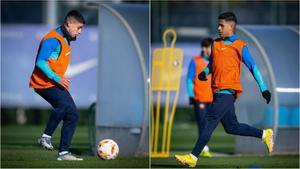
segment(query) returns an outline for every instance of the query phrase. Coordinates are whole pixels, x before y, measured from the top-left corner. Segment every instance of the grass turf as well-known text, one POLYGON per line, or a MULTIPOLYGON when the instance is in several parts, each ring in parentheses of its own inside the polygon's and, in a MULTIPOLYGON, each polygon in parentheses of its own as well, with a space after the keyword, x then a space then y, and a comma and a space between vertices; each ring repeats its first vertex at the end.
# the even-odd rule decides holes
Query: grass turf
MULTIPOLYGON (((210 150, 215 153, 222 154, 211 158, 200 158, 197 167, 202 168, 299 168, 299 155, 284 155, 262 156, 234 156, 234 136, 226 134, 222 126, 218 126, 216 130, 215 130, 209 143, 210 150)), ((190 153, 194 145, 198 135, 197 132, 197 128, 195 124, 182 123, 178 122, 174 122, 172 135, 171 140, 170 154, 171 158, 151 158, 151 167, 156 168, 156 167, 163 168, 174 168, 181 167, 174 158, 174 154, 190 153)))
MULTIPOLYGON (((125 168, 148 168, 149 164, 149 158, 119 158, 115 160, 109 161, 102 160, 95 156, 90 155, 89 148, 87 131, 87 127, 79 126, 76 131, 73 139, 71 148, 71 152, 76 154, 85 159, 82 161, 56 161, 57 151, 48 151, 42 148, 37 145, 37 138, 43 130, 44 126, 19 126, 16 125, 12 126, 1 126, 1 168, 32 168, 30 167, 39 168, 65 168, 102 168, 100 167, 109 168, 116 168, 120 167, 125 168)), ((55 148, 57 148, 58 143, 60 135, 59 128, 58 129, 53 136, 52 140, 55 148)))
MULTIPOLYGON (((299 162, 298 164, 299 156, 297 155, 287 155, 283 156, 279 155, 281 156, 252 156, 232 157, 234 156, 223 157, 201 158, 198 162, 197 167, 202 168, 299 168, 299 162)), ((180 167, 174 158, 164 158, 166 159, 160 158, 162 159, 152 159, 151 161, 151 165, 153 168, 156 167, 165 168, 163 167, 170 168, 176 168, 180 167)))
MULTIPOLYGON (((74 137, 71 150, 74 153, 84 158, 84 161, 74 162, 56 161, 56 157, 57 151, 48 151, 40 148, 36 143, 37 138, 43 130, 44 126, 2 126, 1 131, 1 168, 32 168, 44 168, 42 167, 50 168, 54 167, 61 168, 109 168, 111 167, 116 168, 120 167, 125 168, 144 168, 149 166, 149 160, 146 158, 121 158, 111 161, 107 161, 101 160, 97 157, 90 155, 88 142, 87 129, 86 127, 79 126, 76 131, 74 137)), ((198 163, 197 167, 206 168, 299 168, 299 155, 276 155, 274 156, 225 156, 209 158, 201 158, 198 163)), ((197 137, 197 129, 195 124, 179 123, 175 123, 173 129, 172 138, 171 149, 172 155, 175 153, 188 153, 192 148, 197 137)), ((232 154, 234 153, 234 137, 226 134, 221 127, 218 127, 214 133, 209 145, 213 152, 232 154)), ((151 159, 151 167, 170 168, 180 167, 177 163, 174 158, 164 158, 158 159, 151 159)), ((52 140, 55 147, 57 147, 60 134, 59 130, 57 130, 54 135, 52 140)))

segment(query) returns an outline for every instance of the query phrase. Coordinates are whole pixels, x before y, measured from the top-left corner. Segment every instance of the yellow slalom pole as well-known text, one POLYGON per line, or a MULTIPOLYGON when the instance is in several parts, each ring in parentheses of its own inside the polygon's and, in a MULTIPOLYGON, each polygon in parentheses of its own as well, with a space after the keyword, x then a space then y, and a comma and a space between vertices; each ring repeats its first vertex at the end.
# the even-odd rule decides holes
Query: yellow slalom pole
MULTIPOLYGON (((165 105, 164 119, 163 126, 163 134, 162 145, 161 150, 163 155, 164 154, 166 150, 165 151, 166 142, 167 126, 169 110, 169 105, 170 99, 169 101, 170 93, 169 89, 170 75, 170 64, 168 64, 167 73, 168 71, 167 78, 166 94, 165 105)), ((163 37, 164 48, 166 49, 167 47, 167 40, 166 42, 167 34, 171 32, 168 30, 164 32, 163 37)), ((166 58, 165 51, 167 50, 164 50, 163 55, 163 63, 166 63, 166 58)), ((169 61, 168 63, 170 63, 169 61)))
MULTIPOLYGON (((157 99, 156 110, 155 131, 154 148, 154 154, 157 154, 158 145, 159 135, 160 116, 160 106, 161 100, 160 102, 161 98, 161 91, 160 91, 162 87, 162 79, 163 73, 162 71, 158 73, 160 73, 159 83, 159 87, 157 94, 157 99)), ((160 68, 161 70, 163 65, 160 63, 158 64, 160 68)), ((153 64, 157 64, 156 62, 154 63, 153 61, 153 64)))
POLYGON ((166 144, 167 126, 168 119, 169 109, 169 102, 170 92, 168 89, 166 94, 165 111, 164 118, 163 133, 162 148, 162 153, 165 153, 166 152, 165 148, 166 144))
MULTIPOLYGON (((170 117, 170 119, 168 129, 168 134, 167 139, 168 137, 167 143, 167 147, 168 151, 170 148, 171 132, 174 117, 175 113, 175 111, 176 107, 179 94, 179 92, 176 92, 176 93, 173 104, 172 111, 170 117)), ((178 83, 179 87, 180 85, 180 79, 178 83)), ((181 65, 180 67, 180 73, 181 71, 181 65)))
POLYGON ((167 144, 167 140, 169 140, 168 138, 166 141, 166 135, 169 135, 168 130, 169 132, 167 124, 169 117, 170 96, 170 89, 171 91, 170 83, 171 79, 170 78, 171 76, 172 62, 174 55, 174 50, 173 50, 176 39, 177 38, 176 35, 175 31, 173 29, 169 29, 165 31, 163 35, 164 48, 167 48, 167 34, 171 33, 172 35, 173 33, 173 39, 172 39, 170 48, 171 50, 169 57, 170 57, 169 60, 167 67, 167 90, 165 106, 165 111, 164 124, 163 139, 162 144, 163 142, 162 151, 163 153, 167 155, 169 154, 169 149, 167 145, 167 150, 165 149, 165 145, 167 144))
POLYGON ((152 152, 153 147, 154 135, 154 108, 153 101, 152 92, 150 92, 150 99, 148 99, 152 102, 150 102, 151 110, 151 114, 150 118, 151 124, 151 131, 150 146, 150 151, 152 152))
POLYGON ((160 103, 161 93, 162 92, 158 91, 157 98, 156 117, 155 124, 156 122, 155 126, 156 124, 155 129, 155 138, 154 147, 154 151, 155 155, 157 153, 158 139, 159 127, 160 111, 160 103))

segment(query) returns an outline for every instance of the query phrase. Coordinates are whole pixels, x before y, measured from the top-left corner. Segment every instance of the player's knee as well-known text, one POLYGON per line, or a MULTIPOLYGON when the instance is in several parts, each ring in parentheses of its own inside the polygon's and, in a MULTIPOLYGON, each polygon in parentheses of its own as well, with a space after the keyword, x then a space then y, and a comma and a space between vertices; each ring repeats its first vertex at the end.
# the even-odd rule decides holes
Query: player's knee
POLYGON ((225 130, 226 133, 231 134, 236 134, 237 132, 238 126, 229 126, 231 127, 226 127, 225 130))
POLYGON ((76 112, 74 112, 74 117, 73 117, 75 122, 77 123, 79 120, 79 113, 76 109, 76 112))
POLYGON ((70 114, 72 115, 72 119, 73 121, 78 122, 79 118, 79 113, 75 105, 74 104, 70 104, 69 107, 70 114))
POLYGON ((77 122, 79 119, 79 113, 76 106, 74 104, 70 103, 64 103, 63 105, 64 109, 67 114, 67 118, 72 121, 77 122))
POLYGON ((225 128, 225 132, 228 134, 232 134, 233 130, 231 128, 229 129, 230 128, 225 128))
POLYGON ((67 112, 69 105, 68 103, 62 102, 58 104, 58 106, 53 110, 56 112, 57 116, 64 116, 65 114, 65 112, 67 112))

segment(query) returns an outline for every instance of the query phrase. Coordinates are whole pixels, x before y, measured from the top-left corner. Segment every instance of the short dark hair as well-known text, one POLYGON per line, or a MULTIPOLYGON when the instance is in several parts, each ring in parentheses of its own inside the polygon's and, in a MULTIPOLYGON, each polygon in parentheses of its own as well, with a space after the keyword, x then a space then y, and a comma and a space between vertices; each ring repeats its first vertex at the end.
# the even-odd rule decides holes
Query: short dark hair
POLYGON ((69 18, 73 18, 79 22, 83 24, 85 24, 85 20, 81 13, 79 11, 75 10, 70 10, 72 11, 69 11, 65 18, 64 22, 66 23, 69 18))
POLYGON ((234 13, 232 12, 225 12, 221 14, 220 14, 218 18, 219 19, 224 19, 226 21, 232 21, 236 23, 237 25, 237 19, 234 13))
POLYGON ((213 44, 213 39, 211 38, 207 38, 203 39, 201 43, 201 47, 207 47, 211 46, 212 42, 213 44))

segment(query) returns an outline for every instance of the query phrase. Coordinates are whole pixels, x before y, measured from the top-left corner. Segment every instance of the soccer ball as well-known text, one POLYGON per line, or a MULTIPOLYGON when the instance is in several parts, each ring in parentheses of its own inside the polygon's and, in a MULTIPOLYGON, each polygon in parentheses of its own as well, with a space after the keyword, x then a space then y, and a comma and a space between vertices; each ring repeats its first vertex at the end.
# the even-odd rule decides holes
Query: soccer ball
POLYGON ((103 159, 106 160, 112 160, 116 158, 117 158, 117 157, 119 153, 119 148, 116 142, 110 139, 103 139, 105 140, 101 140, 98 144, 97 148, 98 156, 103 159))

